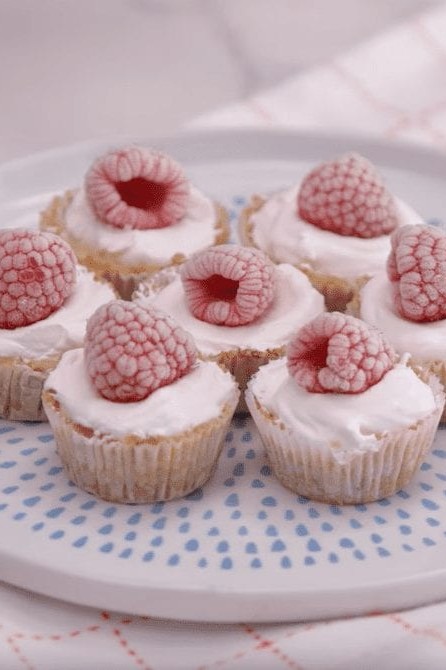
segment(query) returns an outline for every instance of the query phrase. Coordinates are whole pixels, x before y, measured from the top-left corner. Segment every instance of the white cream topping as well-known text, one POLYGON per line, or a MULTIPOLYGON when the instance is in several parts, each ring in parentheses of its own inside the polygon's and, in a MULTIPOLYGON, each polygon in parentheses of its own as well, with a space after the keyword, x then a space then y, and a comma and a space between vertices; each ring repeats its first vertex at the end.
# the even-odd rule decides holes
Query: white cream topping
POLYGON ((214 203, 196 188, 191 185, 187 211, 183 218, 175 224, 164 228, 144 230, 127 230, 116 228, 101 222, 97 219, 88 202, 83 188, 79 189, 67 210, 65 223, 66 229, 70 236, 96 249, 119 254, 124 262, 133 263, 167 263, 173 255, 180 253, 188 256, 192 253, 215 243, 215 226, 217 217, 214 203))
POLYGON ((101 305, 116 298, 114 292, 109 285, 95 280, 92 274, 82 267, 77 268, 77 280, 73 293, 60 308, 51 314, 45 319, 26 326, 14 329, 0 329, 0 357, 18 357, 24 360, 34 360, 54 356, 73 348, 82 346, 88 317, 101 305))
POLYGON ((149 302, 173 316, 180 325, 193 336, 200 352, 209 356, 236 349, 252 349, 260 351, 285 345, 293 333, 305 323, 325 310, 323 296, 313 288, 305 275, 291 265, 283 264, 276 266, 276 285, 275 296, 271 305, 260 317, 250 324, 234 327, 210 324, 196 319, 188 309, 181 280, 178 274, 173 281, 156 295, 146 298, 141 297, 138 301, 142 304, 149 302))
POLYGON ((45 388, 54 391, 57 398, 75 422, 93 429, 100 434, 110 434, 120 437, 131 435, 142 437, 174 435, 217 417, 227 402, 233 402, 238 395, 238 388, 232 376, 220 368, 216 363, 199 361, 191 372, 169 385, 159 388, 142 401, 129 403, 112 402, 100 396, 91 383, 84 365, 84 356, 82 348, 65 353, 56 368, 50 374, 45 384, 45 388))
POLYGON ((391 284, 385 272, 381 272, 367 282, 360 292, 360 318, 377 327, 383 332, 393 345, 398 353, 410 352, 416 361, 420 362, 446 359, 446 319, 427 323, 413 322, 400 316, 394 306, 391 284))
POLYGON ((330 450, 339 463, 347 462, 357 453, 380 448, 376 434, 383 435, 407 427, 431 414, 437 408, 434 394, 429 386, 420 380, 412 370, 402 363, 397 365, 384 376, 381 381, 360 394, 318 394, 309 392, 299 386, 288 373, 285 359, 280 359, 261 367, 249 384, 248 388, 262 406, 278 417, 288 431, 311 449, 330 450))
MULTIPOLYGON (((390 235, 385 235, 374 238, 362 238, 350 236, 344 236, 322 229, 299 218, 296 212, 297 197, 300 184, 288 190, 277 193, 268 198, 264 205, 251 216, 253 240, 256 246, 264 251, 275 261, 303 265, 317 271, 350 279, 364 275, 372 275, 383 268, 390 250, 390 235)), ((421 217, 405 203, 395 197, 400 225, 422 223, 421 217)))

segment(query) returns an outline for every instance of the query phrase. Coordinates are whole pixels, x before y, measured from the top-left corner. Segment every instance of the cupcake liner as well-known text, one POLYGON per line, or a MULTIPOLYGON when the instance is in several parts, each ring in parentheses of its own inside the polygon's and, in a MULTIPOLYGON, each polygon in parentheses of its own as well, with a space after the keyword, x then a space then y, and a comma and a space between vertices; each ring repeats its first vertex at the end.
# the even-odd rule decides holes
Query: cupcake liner
POLYGON ((436 410, 426 417, 402 429, 382 435, 376 435, 376 449, 354 454, 347 462, 339 463, 334 456, 329 443, 324 447, 313 447, 291 433, 278 417, 274 416, 263 407, 249 388, 246 395, 247 403, 264 443, 265 449, 273 471, 282 484, 296 493, 314 500, 332 504, 359 504, 375 501, 393 494, 408 484, 414 475, 431 445, 443 410, 445 398, 440 381, 433 374, 423 373, 435 396, 436 410))
POLYGON ((47 419, 41 400, 44 383, 50 372, 57 364, 59 357, 26 362, 16 358, 0 358, 0 418, 8 420, 33 421, 46 421, 47 419))
MULTIPOLYGON (((166 263, 125 263, 119 253, 112 253, 100 248, 92 248, 87 244, 69 234, 65 227, 65 219, 66 211, 73 199, 76 191, 68 191, 62 196, 56 196, 41 214, 40 223, 40 228, 57 234, 64 238, 71 246, 80 264, 86 266, 97 278, 109 281, 123 299, 130 300, 133 292, 141 281, 164 268, 181 264, 186 260, 186 256, 180 253, 174 254, 166 263)), ((214 203, 216 213, 215 234, 214 244, 224 244, 229 238, 230 231, 228 213, 219 203, 214 203)))
MULTIPOLYGON (((353 300, 358 293, 363 284, 370 278, 368 275, 361 275, 350 280, 339 276, 325 273, 315 269, 309 261, 293 264, 307 276, 314 288, 320 292, 325 298, 325 304, 328 311, 345 311, 347 304, 353 300)), ((254 241, 253 234, 253 225, 250 217, 261 208, 266 201, 265 199, 258 196, 253 196, 251 203, 242 211, 239 222, 239 236, 243 244, 247 246, 257 247, 254 241)), ((274 257, 270 258, 277 263, 284 261, 274 257)))
MULTIPOLYGON (((446 361, 439 360, 421 361, 411 357, 408 362, 408 364, 415 372, 419 373, 419 370, 426 371, 426 373, 435 375, 440 381, 444 389, 446 390, 446 361)), ((446 422, 446 406, 445 406, 440 418, 440 423, 446 422)))
POLYGON ((217 417, 176 435, 145 438, 130 435, 122 438, 110 434, 102 435, 85 426, 75 423, 49 390, 44 392, 43 403, 54 434, 59 455, 70 479, 79 487, 108 501, 127 503, 146 503, 168 500, 186 495, 204 484, 214 472, 238 398, 238 393, 234 391, 234 396, 224 407, 217 417))

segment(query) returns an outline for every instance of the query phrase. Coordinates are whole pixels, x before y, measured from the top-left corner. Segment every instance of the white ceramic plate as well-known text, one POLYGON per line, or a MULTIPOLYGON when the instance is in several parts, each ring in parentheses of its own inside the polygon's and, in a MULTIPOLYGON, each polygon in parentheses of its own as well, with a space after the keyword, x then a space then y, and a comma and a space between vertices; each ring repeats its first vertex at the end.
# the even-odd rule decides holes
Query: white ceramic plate
MULTIPOLYGON (((283 489, 270 473, 257 432, 249 418, 234 420, 215 476, 207 486, 182 500, 164 504, 125 506, 102 502, 68 482, 54 448, 54 441, 48 424, 0 423, 0 580, 77 603, 159 617, 220 622, 304 620, 408 607, 446 597, 446 434, 439 430, 432 452, 409 487, 391 498, 367 505, 339 507, 310 502, 283 489)), ((445 175, 446 158, 426 150, 349 137, 270 132, 230 132, 188 135, 156 143, 183 163, 194 182, 229 207, 233 221, 251 193, 272 190, 293 183, 316 162, 352 149, 364 154, 381 168, 391 189, 432 222, 446 221, 445 175)), ((117 142, 104 141, 69 147, 10 163, 0 168, 0 226, 35 225, 38 213, 54 193, 79 184, 92 158, 117 142)))

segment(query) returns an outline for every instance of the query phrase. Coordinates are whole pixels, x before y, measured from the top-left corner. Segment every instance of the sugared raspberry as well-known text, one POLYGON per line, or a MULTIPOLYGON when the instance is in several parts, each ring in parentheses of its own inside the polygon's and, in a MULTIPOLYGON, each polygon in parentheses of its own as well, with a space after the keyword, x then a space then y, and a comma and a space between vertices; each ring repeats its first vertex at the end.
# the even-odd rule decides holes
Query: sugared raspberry
POLYGON ((196 348, 190 335, 179 326, 167 315, 151 306, 143 307, 123 300, 115 300, 100 307, 88 320, 85 341, 85 361, 88 374, 97 391, 106 399, 119 402, 132 402, 144 399, 157 389, 173 382, 189 372, 196 360, 196 348))
POLYGON ((167 227, 177 222, 183 217, 186 210, 189 191, 189 183, 179 165, 171 158, 157 151, 138 147, 130 147, 110 152, 96 160, 86 175, 85 182, 86 195, 91 206, 100 221, 122 229, 146 229, 167 227))
POLYGON ((9 229, 0 233, 0 328, 13 329, 31 324, 46 318, 53 312, 60 308, 73 291, 76 281, 76 263, 74 255, 69 245, 59 237, 51 233, 22 229, 9 229))
POLYGON ((181 276, 188 305, 191 312, 196 318, 209 323, 230 326, 238 326, 252 322, 264 312, 270 304, 274 296, 275 280, 275 267, 262 252, 252 248, 229 244, 215 246, 195 254, 181 267, 181 276))
POLYGON ((319 393, 360 393, 377 383, 393 366, 396 358, 394 350, 378 330, 355 318, 339 312, 331 312, 320 315, 300 329, 288 345, 287 356, 288 369, 298 384, 310 392, 319 393))
POLYGON ((391 250, 387 263, 387 272, 392 285, 396 308, 403 317, 418 322, 429 322, 446 318, 446 233, 437 228, 425 225, 402 226, 391 235, 391 250))
POLYGON ((321 164, 314 169, 304 178, 298 196, 298 215, 306 221, 318 227, 341 235, 365 238, 377 237, 391 232, 398 224, 398 217, 394 200, 373 165, 360 155, 349 153, 334 161, 321 164))

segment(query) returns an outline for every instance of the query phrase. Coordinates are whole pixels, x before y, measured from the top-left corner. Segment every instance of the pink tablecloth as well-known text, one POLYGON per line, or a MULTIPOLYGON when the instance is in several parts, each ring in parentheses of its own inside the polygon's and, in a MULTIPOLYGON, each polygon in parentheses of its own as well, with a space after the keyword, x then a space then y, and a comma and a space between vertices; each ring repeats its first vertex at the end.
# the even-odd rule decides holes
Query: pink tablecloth
MULTIPOLYGON (((144 670, 239 668, 307 670, 386 669, 396 670, 441 669, 446 668, 446 603, 390 614, 310 624, 252 625, 201 625, 158 621, 74 606, 24 592, 7 585, 0 585, 0 670, 120 669, 133 668, 144 670)), ((276 88, 198 120, 196 126, 279 126, 364 132, 390 138, 427 143, 446 150, 446 9, 439 8, 376 38, 330 63, 302 74, 276 88)))

